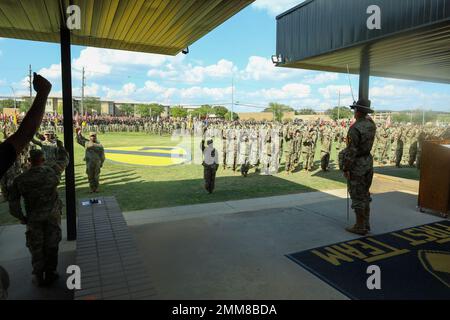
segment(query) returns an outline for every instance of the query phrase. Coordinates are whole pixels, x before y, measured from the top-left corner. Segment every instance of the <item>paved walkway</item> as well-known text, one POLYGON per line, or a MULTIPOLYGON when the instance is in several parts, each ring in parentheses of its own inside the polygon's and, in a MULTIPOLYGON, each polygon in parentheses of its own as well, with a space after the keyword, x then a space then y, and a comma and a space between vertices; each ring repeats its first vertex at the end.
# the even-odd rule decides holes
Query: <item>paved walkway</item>
MULTIPOLYGON (((192 205, 134 211, 124 213, 125 218, 129 226, 135 226, 150 223, 174 221, 218 215, 278 208, 286 208, 331 200, 337 198, 346 199, 347 195, 346 189, 338 189, 319 192, 315 192, 269 197, 259 198, 192 205)), ((374 176, 374 182, 371 192, 377 194, 395 191, 399 191, 416 195, 418 188, 418 182, 413 180, 405 179, 377 174, 374 176)))
MULTIPOLYGON (((347 211, 346 190, 332 190, 332 191, 225 202, 219 203, 132 212, 126 213, 126 220, 135 236, 145 264, 150 271, 160 299, 347 299, 342 294, 287 258, 286 254, 357 238, 343 229, 354 221, 353 212, 347 222, 347 211)), ((376 175, 374 183, 373 220, 373 233, 378 234, 441 220, 440 218, 418 212, 416 208, 417 196, 415 192, 418 182, 376 175)))
MULTIPOLYGON (((347 221, 346 189, 282 196, 138 211, 125 213, 125 219, 136 239, 138 248, 157 291, 159 299, 347 299, 343 295, 288 259, 284 255, 315 247, 356 238, 344 231, 344 227, 353 222, 353 215, 350 211, 350 221, 347 221)), ((10 299, 72 299, 72 294, 65 289, 65 267, 74 263, 76 243, 63 240, 60 247, 60 272, 63 276, 55 289, 43 291, 31 285, 31 266, 29 253, 25 246, 24 226, 16 225, 0 227, 0 263, 10 272, 11 280, 10 299)), ((416 208, 418 183, 414 181, 380 175, 376 175, 372 190, 375 194, 373 205, 373 233, 377 234, 440 220, 440 218, 417 212, 416 208)))

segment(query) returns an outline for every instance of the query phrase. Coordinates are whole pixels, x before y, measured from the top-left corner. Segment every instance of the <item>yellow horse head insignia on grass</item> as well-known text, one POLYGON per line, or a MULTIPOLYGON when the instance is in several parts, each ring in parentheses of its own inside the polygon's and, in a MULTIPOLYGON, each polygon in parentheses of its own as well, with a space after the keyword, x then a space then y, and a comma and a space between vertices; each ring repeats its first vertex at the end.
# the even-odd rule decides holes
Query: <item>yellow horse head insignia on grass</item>
POLYGON ((133 147, 121 147, 105 148, 105 154, 106 158, 115 162, 133 165, 155 166, 160 167, 167 166, 180 165, 190 160, 190 155, 185 149, 177 146, 135 146, 133 147))

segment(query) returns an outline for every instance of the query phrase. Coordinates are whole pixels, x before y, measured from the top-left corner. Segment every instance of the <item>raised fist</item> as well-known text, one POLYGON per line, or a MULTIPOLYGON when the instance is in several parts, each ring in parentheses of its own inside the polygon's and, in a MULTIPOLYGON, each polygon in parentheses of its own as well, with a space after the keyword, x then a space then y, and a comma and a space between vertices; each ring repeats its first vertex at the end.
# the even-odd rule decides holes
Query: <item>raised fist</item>
POLYGON ((50 82, 48 80, 41 76, 35 73, 34 72, 33 84, 34 90, 39 93, 39 92, 46 93, 48 94, 51 90, 52 86, 50 82))

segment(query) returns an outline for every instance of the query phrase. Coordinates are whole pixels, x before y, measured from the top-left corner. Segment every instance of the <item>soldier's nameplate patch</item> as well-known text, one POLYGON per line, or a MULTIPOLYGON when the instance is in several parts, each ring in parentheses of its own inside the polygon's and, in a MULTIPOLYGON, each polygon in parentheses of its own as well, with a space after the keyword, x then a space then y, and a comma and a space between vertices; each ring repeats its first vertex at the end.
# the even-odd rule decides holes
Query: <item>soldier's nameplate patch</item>
POLYGON ((179 165, 184 163, 190 159, 188 152, 183 148, 176 146, 172 147, 164 146, 135 146, 133 147, 114 147, 105 149, 105 155, 106 159, 116 162, 121 163, 135 165, 158 166, 158 167, 167 166, 179 165))

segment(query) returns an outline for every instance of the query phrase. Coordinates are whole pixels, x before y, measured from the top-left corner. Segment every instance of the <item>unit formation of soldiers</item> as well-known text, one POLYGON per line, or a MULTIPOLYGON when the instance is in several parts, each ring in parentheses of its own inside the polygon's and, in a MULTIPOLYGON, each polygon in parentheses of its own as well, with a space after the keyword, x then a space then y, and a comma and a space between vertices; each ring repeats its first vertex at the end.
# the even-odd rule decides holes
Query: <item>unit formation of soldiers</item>
MULTIPOLYGON (((261 175, 272 175, 283 171, 289 175, 300 170, 313 171, 318 167, 324 171, 337 167, 337 154, 346 147, 347 133, 352 123, 348 121, 293 121, 281 123, 265 121, 228 121, 216 119, 198 120, 169 118, 165 119, 126 117, 96 116, 73 120, 77 130, 76 141, 86 149, 86 171, 89 179, 91 192, 98 191, 99 173, 105 159, 103 147, 97 140, 97 133, 118 132, 141 132, 151 135, 194 135, 201 136, 206 140, 212 139, 218 151, 220 166, 225 170, 239 171, 246 177, 252 168, 261 175), (89 139, 83 137, 83 132, 89 135, 89 139)), ((373 150, 375 164, 400 167, 405 166, 420 168, 420 160, 422 145, 425 140, 450 138, 450 126, 442 126, 403 124, 392 124, 378 123, 373 150)), ((41 125, 42 130, 22 153, 0 182, 1 191, 5 199, 14 178, 27 170, 29 153, 32 149, 42 149, 47 162, 52 166, 57 156, 57 135, 62 133, 62 117, 46 116, 41 125)), ((18 128, 14 122, 3 119, 0 123, 4 140, 18 128)))
MULTIPOLYGON (((231 122, 215 121, 204 123, 196 124, 203 133, 202 140, 213 139, 218 151, 220 164, 224 170, 230 169, 234 171, 240 170, 243 176, 247 176, 250 168, 255 168, 255 172, 265 175, 271 175, 283 171, 288 175, 300 170, 311 171, 316 169, 316 160, 320 159, 320 169, 327 172, 332 165, 336 166, 337 156, 347 145, 347 133, 352 123, 347 121, 337 122, 333 121, 327 122, 291 122, 281 123, 231 122)), ((378 123, 373 151, 377 165, 408 166, 420 166, 420 158, 422 145, 425 140, 444 138, 445 133, 450 131, 448 127, 425 127, 413 125, 393 125, 388 127, 378 123)))

